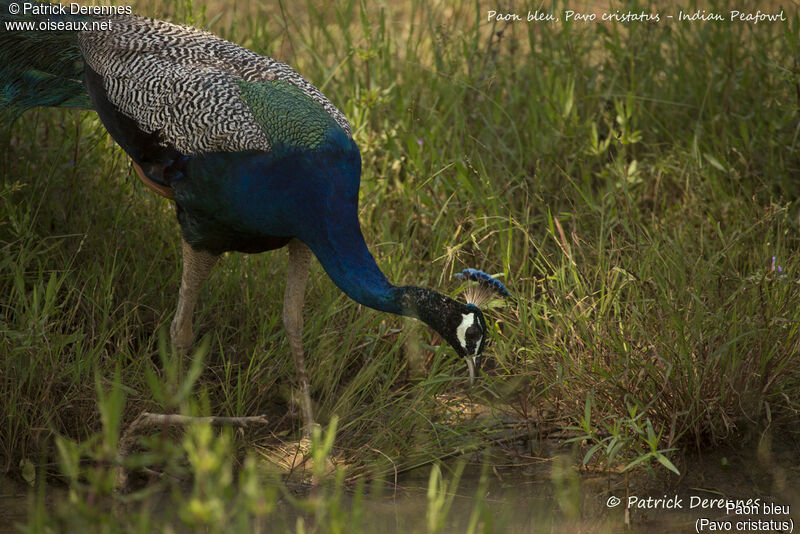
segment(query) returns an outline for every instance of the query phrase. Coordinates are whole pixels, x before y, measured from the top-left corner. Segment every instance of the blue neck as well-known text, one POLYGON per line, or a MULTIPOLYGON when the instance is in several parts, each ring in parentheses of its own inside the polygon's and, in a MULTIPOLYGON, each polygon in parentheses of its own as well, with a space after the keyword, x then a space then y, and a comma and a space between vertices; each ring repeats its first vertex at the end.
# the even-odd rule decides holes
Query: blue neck
POLYGON ((368 249, 361 231, 358 215, 358 194, 360 186, 361 162, 360 154, 354 142, 338 131, 333 131, 329 137, 329 141, 322 149, 303 151, 299 156, 282 158, 278 174, 292 177, 293 186, 298 186, 298 194, 292 196, 292 201, 300 201, 292 211, 302 217, 293 226, 293 235, 299 238, 310 247, 332 281, 353 300, 377 310, 397 314, 404 314, 402 303, 402 289, 391 284, 380 270, 368 249))
POLYGON ((353 220, 341 227, 347 229, 328 234, 328 239, 311 239, 306 242, 322 265, 328 275, 341 290, 354 300, 364 305, 380 311, 417 318, 427 324, 445 338, 463 356, 456 334, 458 325, 464 313, 473 312, 481 313, 474 305, 464 305, 446 296, 429 289, 412 286, 397 287, 391 284, 377 266, 364 241, 357 220, 354 215, 353 220))
POLYGON ((349 217, 338 221, 336 227, 320 234, 311 235, 303 240, 311 249, 333 282, 352 299, 368 307, 385 312, 403 315, 410 315, 404 308, 402 304, 403 289, 392 285, 381 271, 367 248, 355 212, 349 217))

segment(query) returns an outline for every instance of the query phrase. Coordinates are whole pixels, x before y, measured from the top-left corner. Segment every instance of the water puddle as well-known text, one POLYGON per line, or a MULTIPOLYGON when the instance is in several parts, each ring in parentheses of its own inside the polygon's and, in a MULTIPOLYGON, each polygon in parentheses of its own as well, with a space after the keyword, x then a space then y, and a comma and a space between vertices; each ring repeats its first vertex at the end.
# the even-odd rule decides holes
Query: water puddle
MULTIPOLYGON (((466 462, 456 490, 446 492, 452 499, 441 532, 463 533, 477 520, 484 525, 484 532, 523 533, 539 532, 560 533, 645 532, 649 534, 681 532, 791 532, 800 514, 800 451, 796 445, 783 444, 768 451, 748 450, 741 451, 721 450, 690 461, 682 466, 683 476, 654 477, 642 474, 627 478, 621 473, 589 473, 575 469, 574 454, 569 446, 556 442, 545 442, 532 450, 529 444, 520 442, 515 449, 495 449, 445 462, 441 470, 446 480, 450 480, 459 461, 466 462)), ((427 532, 430 521, 428 488, 431 466, 425 466, 386 482, 378 492, 372 487, 358 505, 362 509, 364 532, 384 533, 427 532)), ((15 525, 27 524, 29 504, 33 501, 30 486, 7 478, 0 478, 0 534, 19 532, 15 525)), ((299 519, 309 531, 314 528, 312 515, 300 511, 285 497, 281 497, 265 531, 296 531, 299 519)), ((175 515, 166 494, 152 497, 147 505, 151 514, 175 515)), ((49 508, 66 499, 66 491, 60 486, 48 486, 45 493, 49 508)), ((351 510, 357 497, 346 492, 340 504, 344 510, 351 510)), ((289 492, 308 497, 308 489, 288 483, 289 492)))

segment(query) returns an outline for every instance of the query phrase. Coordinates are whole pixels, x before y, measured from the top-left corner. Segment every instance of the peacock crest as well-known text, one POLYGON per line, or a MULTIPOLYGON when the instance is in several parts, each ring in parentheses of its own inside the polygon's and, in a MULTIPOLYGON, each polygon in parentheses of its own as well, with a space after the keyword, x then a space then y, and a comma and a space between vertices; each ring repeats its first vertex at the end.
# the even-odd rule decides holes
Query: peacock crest
POLYGON ((484 304, 491 300, 496 295, 506 298, 511 296, 504 284, 489 274, 479 270, 468 268, 460 272, 453 275, 457 279, 465 281, 473 281, 478 283, 468 286, 464 293, 466 301, 480 308, 484 304))

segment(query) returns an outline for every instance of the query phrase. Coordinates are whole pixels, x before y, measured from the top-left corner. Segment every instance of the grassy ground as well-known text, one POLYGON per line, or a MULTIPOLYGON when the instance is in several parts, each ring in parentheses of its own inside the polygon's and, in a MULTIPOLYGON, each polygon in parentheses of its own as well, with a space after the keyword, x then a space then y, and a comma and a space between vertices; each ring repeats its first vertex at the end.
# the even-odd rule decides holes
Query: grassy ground
MULTIPOLYGON (((414 0, 400 7, 349 2, 271 6, 140 2, 134 12, 201 25, 230 40, 289 63, 324 91, 351 121, 364 161, 360 217, 368 244, 390 280, 458 292, 452 273, 471 266, 500 275, 515 297, 486 310, 494 338, 485 379, 469 397, 494 415, 517 418, 533 436, 567 426, 583 442, 583 463, 616 469, 630 465, 680 470, 684 454, 763 432, 797 432, 800 331, 798 230, 800 82, 797 15, 791 10, 785 23, 704 22, 614 23, 487 22, 488 3, 459 1, 431 3, 414 0)), ((75 495, 109 492, 109 483, 93 479, 103 461, 112 462, 121 430, 143 410, 222 415, 268 414, 274 426, 222 444, 194 430, 175 448, 157 440, 143 447, 152 457, 186 470, 186 458, 200 481, 233 486, 198 475, 191 451, 216 448, 227 463, 296 436, 300 424, 293 400, 294 369, 280 319, 286 260, 284 252, 227 256, 216 269, 199 302, 194 329, 206 343, 188 383, 175 377, 178 364, 158 342, 173 313, 179 280, 179 235, 173 207, 138 184, 126 158, 91 112, 36 110, 16 122, 3 165, 0 205, 0 467, 16 473, 61 459, 45 470, 84 485, 75 495)), ((381 476, 485 442, 490 432, 463 410, 466 368, 425 326, 363 308, 342 295, 315 263, 306 299, 305 334, 316 414, 324 426, 338 418, 335 454, 350 466, 345 476, 381 476)), ((725 13, 737 5, 711 3, 700 8, 725 13)), ((246 508, 259 500, 235 493, 246 508)))

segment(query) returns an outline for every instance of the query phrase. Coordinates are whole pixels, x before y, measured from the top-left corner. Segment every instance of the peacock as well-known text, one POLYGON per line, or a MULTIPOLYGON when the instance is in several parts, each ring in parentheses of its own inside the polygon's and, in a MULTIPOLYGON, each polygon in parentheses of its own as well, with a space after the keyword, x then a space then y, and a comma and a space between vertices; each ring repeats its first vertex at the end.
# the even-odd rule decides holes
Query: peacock
POLYGON ((376 310, 416 318, 426 323, 466 359, 471 380, 479 370, 488 332, 480 300, 490 293, 509 294, 503 284, 478 270, 465 270, 461 277, 480 282, 474 296, 463 303, 427 288, 392 285, 378 267, 365 242, 357 214, 362 160, 347 119, 318 89, 287 65, 243 48, 200 29, 147 18, 109 8, 100 14, 71 14, 65 5, 0 1, 0 112, 4 121, 12 121, 27 109, 42 106, 94 109, 111 136, 130 157, 137 175, 151 190, 174 201, 181 231, 183 265, 177 308, 170 329, 172 345, 184 355, 193 342, 192 316, 200 289, 222 252, 258 253, 288 246, 289 262, 282 317, 298 376, 304 432, 310 432, 314 420, 302 340, 302 305, 312 255, 316 257, 332 281, 353 300, 376 310))

